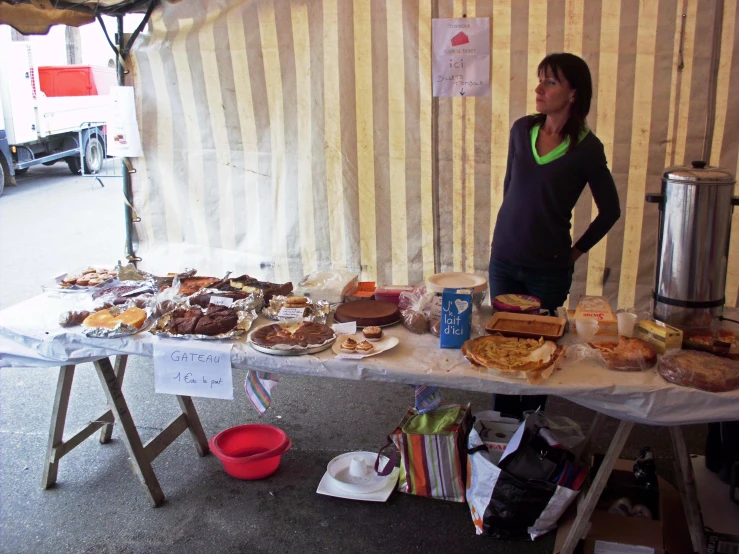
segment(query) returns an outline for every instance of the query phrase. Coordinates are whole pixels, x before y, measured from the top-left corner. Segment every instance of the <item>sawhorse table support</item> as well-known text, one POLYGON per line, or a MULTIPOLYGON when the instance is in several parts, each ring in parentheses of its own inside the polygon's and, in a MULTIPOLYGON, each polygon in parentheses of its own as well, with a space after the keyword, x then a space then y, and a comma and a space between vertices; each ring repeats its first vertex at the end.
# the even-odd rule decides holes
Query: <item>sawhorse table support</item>
POLYGON ((98 359, 94 364, 110 408, 67 440, 63 440, 64 430, 75 366, 69 365, 61 367, 53 408, 49 438, 41 488, 49 488, 57 482, 59 460, 102 427, 99 439, 103 445, 111 439, 113 423, 118 423, 122 431, 121 436, 128 452, 133 471, 145 487, 149 500, 153 507, 160 506, 165 499, 151 464, 184 430, 189 430, 199 456, 205 456, 209 451, 208 442, 191 398, 186 396, 176 396, 182 413, 168 424, 166 428, 144 445, 141 441, 121 389, 127 361, 127 355, 116 357, 115 367, 108 358, 98 359))
MULTIPOLYGON (((559 554, 572 554, 580 540, 586 536, 590 527, 590 518, 635 423, 623 420, 619 424, 597 473, 589 488, 581 494, 577 508, 577 514, 559 554)), ((703 529, 689 456, 681 427, 672 425, 670 429, 676 461, 678 485, 682 496, 692 544, 694 551, 704 554, 706 550, 703 529)), ((580 453, 580 460, 588 464, 591 452, 593 440, 601 428, 606 416, 598 412, 580 453)))

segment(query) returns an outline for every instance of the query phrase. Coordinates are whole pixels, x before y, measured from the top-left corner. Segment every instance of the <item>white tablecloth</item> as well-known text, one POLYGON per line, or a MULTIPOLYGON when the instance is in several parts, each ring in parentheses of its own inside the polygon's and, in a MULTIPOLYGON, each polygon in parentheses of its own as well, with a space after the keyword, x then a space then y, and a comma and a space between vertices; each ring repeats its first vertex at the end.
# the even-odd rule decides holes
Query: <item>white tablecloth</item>
MULTIPOLYGON (((574 361, 566 359, 548 381, 536 386, 489 371, 474 369, 458 350, 438 348, 438 338, 430 334, 415 335, 398 325, 385 329, 386 334, 398 337, 400 341, 396 347, 379 355, 359 360, 337 359, 330 349, 317 355, 295 356, 273 356, 257 352, 247 344, 245 338, 235 342, 232 351, 232 364, 234 368, 268 371, 277 373, 429 385, 484 392, 510 394, 553 394, 614 417, 649 424, 682 424, 739 419, 739 390, 726 393, 710 393, 666 383, 654 369, 641 372, 614 372, 591 360, 574 361)), ((145 331, 129 337, 114 339, 99 339, 84 337, 77 328, 64 329, 58 325, 59 314, 69 307, 69 299, 41 295, 0 312, 0 367, 51 366, 82 363, 117 354, 152 356, 154 336, 145 331)), ((255 322, 254 327, 270 322, 261 318, 255 322)), ((484 312, 477 317, 482 320, 490 315, 484 312)))

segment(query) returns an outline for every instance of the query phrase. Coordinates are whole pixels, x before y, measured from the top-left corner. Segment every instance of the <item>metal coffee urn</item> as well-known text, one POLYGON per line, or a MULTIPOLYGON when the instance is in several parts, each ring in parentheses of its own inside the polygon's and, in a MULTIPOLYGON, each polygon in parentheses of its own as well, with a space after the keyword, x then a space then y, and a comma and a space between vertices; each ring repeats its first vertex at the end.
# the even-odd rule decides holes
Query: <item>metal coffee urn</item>
POLYGON ((695 161, 689 166, 668 167, 663 175, 661 194, 646 194, 646 202, 659 203, 659 232, 655 282, 653 294, 655 319, 680 328, 708 327, 716 316, 721 315, 725 301, 725 288, 733 206, 739 204, 739 198, 734 197, 735 176, 727 170, 706 166, 706 162, 695 161))

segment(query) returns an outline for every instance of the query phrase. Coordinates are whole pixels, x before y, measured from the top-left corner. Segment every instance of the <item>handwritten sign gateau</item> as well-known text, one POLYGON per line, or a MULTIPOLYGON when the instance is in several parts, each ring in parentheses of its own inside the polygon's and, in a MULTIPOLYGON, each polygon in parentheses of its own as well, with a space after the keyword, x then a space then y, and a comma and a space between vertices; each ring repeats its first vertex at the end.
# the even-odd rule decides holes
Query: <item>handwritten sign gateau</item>
POLYGON ((175 340, 159 338, 154 343, 154 360, 155 392, 195 397, 233 399, 233 384, 230 352, 233 344, 213 341, 175 340))

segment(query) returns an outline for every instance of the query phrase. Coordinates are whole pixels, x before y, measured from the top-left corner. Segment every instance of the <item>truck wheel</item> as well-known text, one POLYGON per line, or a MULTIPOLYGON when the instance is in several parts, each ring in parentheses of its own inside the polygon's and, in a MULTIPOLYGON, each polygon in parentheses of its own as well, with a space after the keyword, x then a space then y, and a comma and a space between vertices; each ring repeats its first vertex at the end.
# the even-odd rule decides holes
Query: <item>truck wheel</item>
POLYGON ((1 196, 5 186, 6 181, 9 181, 10 176, 9 171, 7 168, 7 164, 3 158, 5 157, 0 153, 0 194, 1 196))
POLYGON ((102 168, 105 157, 105 152, 104 147, 100 139, 97 135, 92 135, 88 140, 85 149, 84 161, 85 165, 85 172, 93 174, 99 172, 102 168))
POLYGON ((78 155, 65 158, 68 166, 71 173, 77 175, 81 173, 81 168, 80 159, 78 155))

